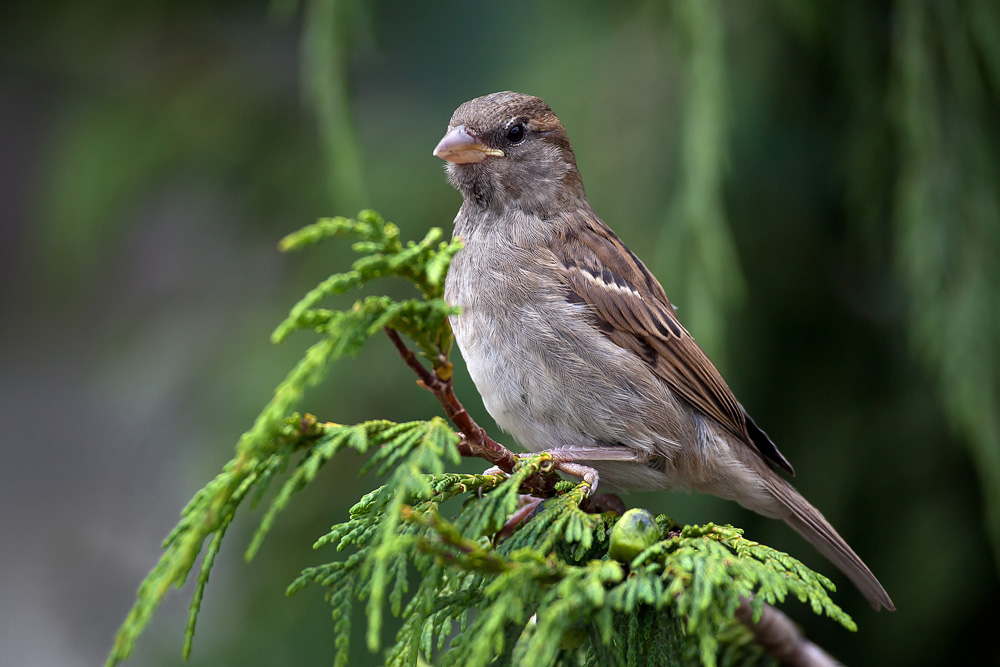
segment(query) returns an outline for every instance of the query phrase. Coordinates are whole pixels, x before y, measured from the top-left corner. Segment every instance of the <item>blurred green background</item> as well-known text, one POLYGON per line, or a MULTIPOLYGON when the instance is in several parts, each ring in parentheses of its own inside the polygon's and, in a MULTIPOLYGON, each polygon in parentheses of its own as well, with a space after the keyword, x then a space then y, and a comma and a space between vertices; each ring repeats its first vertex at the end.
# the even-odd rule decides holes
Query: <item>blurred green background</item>
MULTIPOLYGON (((461 101, 508 88, 545 97, 568 129, 594 208, 659 276, 685 323, 719 365, 738 397, 796 466, 796 486, 822 510, 878 575, 900 610, 874 615, 850 584, 784 525, 750 515, 731 503, 684 494, 632 495, 625 502, 670 514, 680 522, 730 522, 832 576, 861 631, 851 635, 794 602, 784 606, 814 640, 847 664, 933 665, 983 650, 997 621, 1000 494, 1000 5, 987 1, 803 3, 795 0, 604 2, 186 2, 4 3, 0 9, 0 488, 0 665, 98 665, 184 503, 230 458, 233 444, 309 341, 306 334, 273 348, 267 337, 298 295, 348 262, 349 251, 336 245, 285 257, 274 249, 279 237, 319 217, 375 208, 416 239, 430 226, 449 227, 460 202, 431 151, 461 101)), ((191 665, 326 665, 333 660, 332 624, 320 590, 285 599, 283 590, 301 568, 336 557, 309 547, 375 480, 357 478, 358 461, 344 457, 291 505, 252 564, 240 558, 258 514, 236 519, 208 586, 191 665)), ((382 338, 340 366, 302 407, 333 422, 422 418, 439 412, 382 338)), ((189 590, 172 594, 141 640, 131 665, 178 665, 189 590)), ((499 436, 461 368, 457 388, 475 417, 499 436)), ((377 664, 357 641, 352 665, 377 664)))

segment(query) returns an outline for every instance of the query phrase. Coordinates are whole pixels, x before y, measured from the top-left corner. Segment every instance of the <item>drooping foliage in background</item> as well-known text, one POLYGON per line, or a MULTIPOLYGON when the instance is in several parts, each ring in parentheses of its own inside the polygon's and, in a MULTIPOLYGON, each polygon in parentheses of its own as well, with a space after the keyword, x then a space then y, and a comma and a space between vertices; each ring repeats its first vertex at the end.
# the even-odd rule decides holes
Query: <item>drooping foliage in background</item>
MULTIPOLYGON (((1000 64, 1000 6, 988 0, 950 0, 945 2, 845 3, 838 9, 791 7, 791 3, 777 3, 793 26, 821 35, 820 23, 830 22, 840 27, 827 35, 839 74, 852 88, 845 91, 859 116, 845 126, 845 142, 856 152, 840 174, 847 213, 868 226, 885 228, 892 238, 888 248, 906 295, 908 341, 937 379, 945 409, 967 443, 976 466, 985 503, 984 524, 992 543, 996 568, 1000 570, 1000 294, 1000 64), (858 32, 886 40, 881 44, 861 44, 858 32), (875 52, 889 52, 881 61, 875 52)), ((726 138, 730 123, 725 11, 716 3, 687 1, 674 4, 687 60, 684 117, 680 149, 680 188, 662 231, 660 246, 675 302, 684 306, 701 343, 710 349, 722 346, 725 311, 738 305, 743 292, 742 276, 722 202, 727 163, 726 138)), ((879 234, 869 228, 857 236, 875 244, 879 234)))
POLYGON ((507 664, 558 665, 744 665, 770 662, 735 613, 747 599, 757 619, 765 606, 793 597, 853 631, 856 624, 828 596, 834 584, 788 555, 749 540, 732 526, 679 526, 663 515, 636 522, 613 513, 588 514, 579 507, 591 491, 588 484, 564 482, 529 516, 513 521, 527 477, 552 469, 547 453, 522 460, 511 475, 462 475, 447 470, 458 463, 460 437, 439 418, 405 424, 381 420, 343 426, 292 412, 308 388, 324 379, 332 361, 354 352, 385 327, 406 335, 436 369, 447 368, 452 341, 447 316, 455 311, 442 300, 444 273, 459 244, 443 242, 441 229, 433 228, 421 242, 401 242, 398 227, 367 210, 356 220, 328 218, 285 238, 281 246, 290 251, 333 237, 352 237, 358 258, 349 272, 333 274, 300 300, 272 336, 277 343, 299 328, 314 331, 319 337, 276 390, 273 398, 236 445, 236 456, 186 505, 180 522, 164 542, 164 555, 140 587, 137 600, 119 632, 107 663, 111 667, 130 657, 136 641, 171 586, 182 587, 205 548, 192 599, 183 652, 188 657, 208 580, 227 530, 241 504, 257 505, 277 479, 284 477, 245 554, 251 560, 277 517, 332 459, 348 450, 369 457, 361 472, 372 470, 386 479, 351 508, 349 519, 336 525, 314 545, 349 552, 333 562, 307 569, 288 589, 291 594, 312 583, 325 587, 333 612, 337 667, 346 667, 355 605, 365 602, 368 649, 380 651, 385 609, 403 620, 384 662, 390 666, 507 664), (320 307, 324 300, 387 277, 403 278, 417 288, 420 297, 399 301, 383 296, 367 296, 343 311, 320 307), (412 569, 420 575, 411 595, 412 569))
MULTIPOLYGON (((304 0, 305 28, 302 43, 302 84, 309 105, 315 110, 317 122, 316 126, 321 138, 330 181, 329 190, 330 198, 353 208, 361 207, 368 199, 365 186, 363 153, 354 127, 347 73, 349 56, 353 47, 360 41, 357 37, 356 2, 352 0, 304 0)), ((285 0, 274 4, 283 13, 291 12, 295 2, 285 0)))
POLYGON ((920 357, 937 376, 944 405, 969 447, 979 475, 986 510, 984 517, 997 564, 1000 568, 1000 122, 1000 7, 995 3, 970 0, 965 2, 900 3, 894 27, 893 90, 893 118, 898 136, 900 171, 894 199, 895 262, 908 292, 908 316, 910 339, 920 357))
POLYGON ((676 195, 659 231, 657 265, 662 268, 661 283, 671 286, 670 297, 675 304, 685 304, 683 315, 688 327, 698 332, 698 341, 720 365, 725 361, 725 313, 740 302, 744 293, 742 272, 724 209, 724 182, 728 166, 728 136, 731 119, 728 111, 725 21, 720 3, 716 1, 683 0, 674 4, 685 78, 683 120, 680 135, 679 159, 681 164, 676 195))

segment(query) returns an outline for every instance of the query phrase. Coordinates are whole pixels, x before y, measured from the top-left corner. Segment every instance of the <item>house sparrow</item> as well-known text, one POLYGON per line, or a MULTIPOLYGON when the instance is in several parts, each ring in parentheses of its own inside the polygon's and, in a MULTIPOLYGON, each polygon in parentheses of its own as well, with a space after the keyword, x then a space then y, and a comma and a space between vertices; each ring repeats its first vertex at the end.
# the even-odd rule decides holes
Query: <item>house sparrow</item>
POLYGON ((569 140, 563 126, 543 99, 512 92, 500 92, 466 102, 457 109, 433 154, 447 161, 448 180, 464 197, 453 232, 465 245, 454 257, 446 279, 445 298, 462 309, 450 322, 471 376, 491 416, 529 450, 550 452, 559 470, 585 478, 594 489, 599 479, 618 489, 678 489, 700 491, 733 500, 762 515, 782 519, 813 544, 855 583, 874 608, 895 609, 891 599, 868 568, 833 528, 774 468, 793 473, 792 466, 736 400, 720 373, 680 323, 662 287, 644 265, 598 217, 587 200, 569 140))

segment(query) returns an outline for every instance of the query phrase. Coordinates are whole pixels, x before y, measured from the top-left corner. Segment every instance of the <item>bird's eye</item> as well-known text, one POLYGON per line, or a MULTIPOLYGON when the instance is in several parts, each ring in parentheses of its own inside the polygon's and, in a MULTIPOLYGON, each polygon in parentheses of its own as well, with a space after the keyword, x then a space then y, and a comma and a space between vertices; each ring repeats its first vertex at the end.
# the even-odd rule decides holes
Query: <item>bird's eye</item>
POLYGON ((515 144, 519 143, 524 140, 525 134, 524 127, 520 122, 512 126, 508 129, 506 138, 510 143, 515 144))

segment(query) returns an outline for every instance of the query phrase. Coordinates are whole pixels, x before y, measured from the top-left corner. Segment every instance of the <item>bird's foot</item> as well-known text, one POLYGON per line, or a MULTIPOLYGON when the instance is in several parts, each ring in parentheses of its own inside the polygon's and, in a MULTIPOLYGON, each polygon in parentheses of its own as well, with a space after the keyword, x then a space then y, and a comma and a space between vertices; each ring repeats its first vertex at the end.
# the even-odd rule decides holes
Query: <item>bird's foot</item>
MULTIPOLYGON (((589 486, 588 497, 595 493, 599 483, 599 474, 597 470, 591 467, 572 461, 562 459, 559 452, 540 452, 550 454, 552 462, 552 466, 554 470, 559 471, 571 476, 579 478, 589 486)), ((497 466, 493 466, 482 473, 484 476, 491 475, 508 474, 497 466)), ((534 455, 535 454, 515 454, 516 457, 521 458, 534 455)))
POLYGON ((555 469, 568 475, 579 478, 589 486, 588 497, 593 495, 597 490, 599 482, 599 474, 596 469, 576 462, 559 460, 554 457, 553 461, 555 469))

